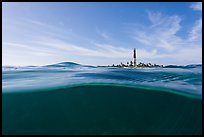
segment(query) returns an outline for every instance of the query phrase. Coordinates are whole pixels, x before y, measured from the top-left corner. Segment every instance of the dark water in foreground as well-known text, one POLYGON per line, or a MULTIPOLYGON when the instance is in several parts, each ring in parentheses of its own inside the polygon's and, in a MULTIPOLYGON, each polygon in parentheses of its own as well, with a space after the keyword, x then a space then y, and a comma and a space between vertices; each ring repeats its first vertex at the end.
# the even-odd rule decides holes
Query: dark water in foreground
POLYGON ((16 69, 12 67, 3 68, 2 89, 3 89, 2 104, 2 128, 3 134, 202 134, 202 90, 201 66, 185 68, 168 68, 146 69, 130 69, 108 68, 99 68, 68 63, 62 64, 53 65, 42 67, 25 67, 16 69))

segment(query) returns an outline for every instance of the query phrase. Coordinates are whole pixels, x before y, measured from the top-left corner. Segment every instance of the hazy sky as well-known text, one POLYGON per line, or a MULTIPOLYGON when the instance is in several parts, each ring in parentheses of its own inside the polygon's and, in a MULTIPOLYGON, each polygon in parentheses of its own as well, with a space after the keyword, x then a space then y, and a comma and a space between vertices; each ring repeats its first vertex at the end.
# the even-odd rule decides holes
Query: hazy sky
POLYGON ((162 3, 161 2, 145 3, 140 2, 130 3, 116 3, 112 2, 108 3, 96 3, 92 2, 88 3, 73 3, 69 2, 65 3, 61 2, 49 3, 21 3, 3 2, 3 22, 3 44, 2 42, 3 65, 15 65, 19 66, 26 65, 40 65, 51 64, 66 61, 77 62, 75 63, 94 65, 109 65, 123 63, 132 60, 133 47, 137 49, 137 62, 164 64, 164 65, 171 64, 181 65, 202 63, 202 3, 180 2, 170 3, 166 2, 162 3))

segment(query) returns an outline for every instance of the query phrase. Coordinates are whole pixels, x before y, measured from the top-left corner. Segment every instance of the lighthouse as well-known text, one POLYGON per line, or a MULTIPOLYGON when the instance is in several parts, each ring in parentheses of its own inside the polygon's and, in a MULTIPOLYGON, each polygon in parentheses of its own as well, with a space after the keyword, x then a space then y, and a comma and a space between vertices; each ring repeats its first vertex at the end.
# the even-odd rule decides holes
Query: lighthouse
POLYGON ((136 51, 134 47, 133 60, 134 58, 133 64, 134 62, 134 66, 136 66, 136 51))

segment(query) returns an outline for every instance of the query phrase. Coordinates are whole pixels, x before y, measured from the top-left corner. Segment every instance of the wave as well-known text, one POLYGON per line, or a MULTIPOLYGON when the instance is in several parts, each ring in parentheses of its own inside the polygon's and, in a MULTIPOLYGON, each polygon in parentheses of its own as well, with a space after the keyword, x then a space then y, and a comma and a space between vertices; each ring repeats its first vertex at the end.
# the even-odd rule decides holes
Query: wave
POLYGON ((43 67, 70 67, 79 66, 81 65, 73 62, 63 62, 59 63, 50 65, 46 65, 43 67))
POLYGON ((189 64, 191 65, 181 66, 175 65, 171 65, 163 66, 166 68, 183 68, 187 69, 192 68, 201 68, 202 66, 202 64, 189 64))

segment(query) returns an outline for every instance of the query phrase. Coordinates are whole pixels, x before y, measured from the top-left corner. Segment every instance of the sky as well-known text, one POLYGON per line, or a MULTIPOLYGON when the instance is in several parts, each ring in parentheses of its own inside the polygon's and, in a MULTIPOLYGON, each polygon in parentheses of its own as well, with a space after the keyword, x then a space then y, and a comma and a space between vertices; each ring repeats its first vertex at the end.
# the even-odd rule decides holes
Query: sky
POLYGON ((31 65, 36 65, 38 66, 63 62, 72 62, 89 65, 108 65, 126 63, 133 60, 133 49, 136 48, 137 63, 142 62, 146 63, 170 65, 202 64, 202 2, 123 2, 70 2, 16 2, 2 2, 2 65, 26 66, 31 65))

